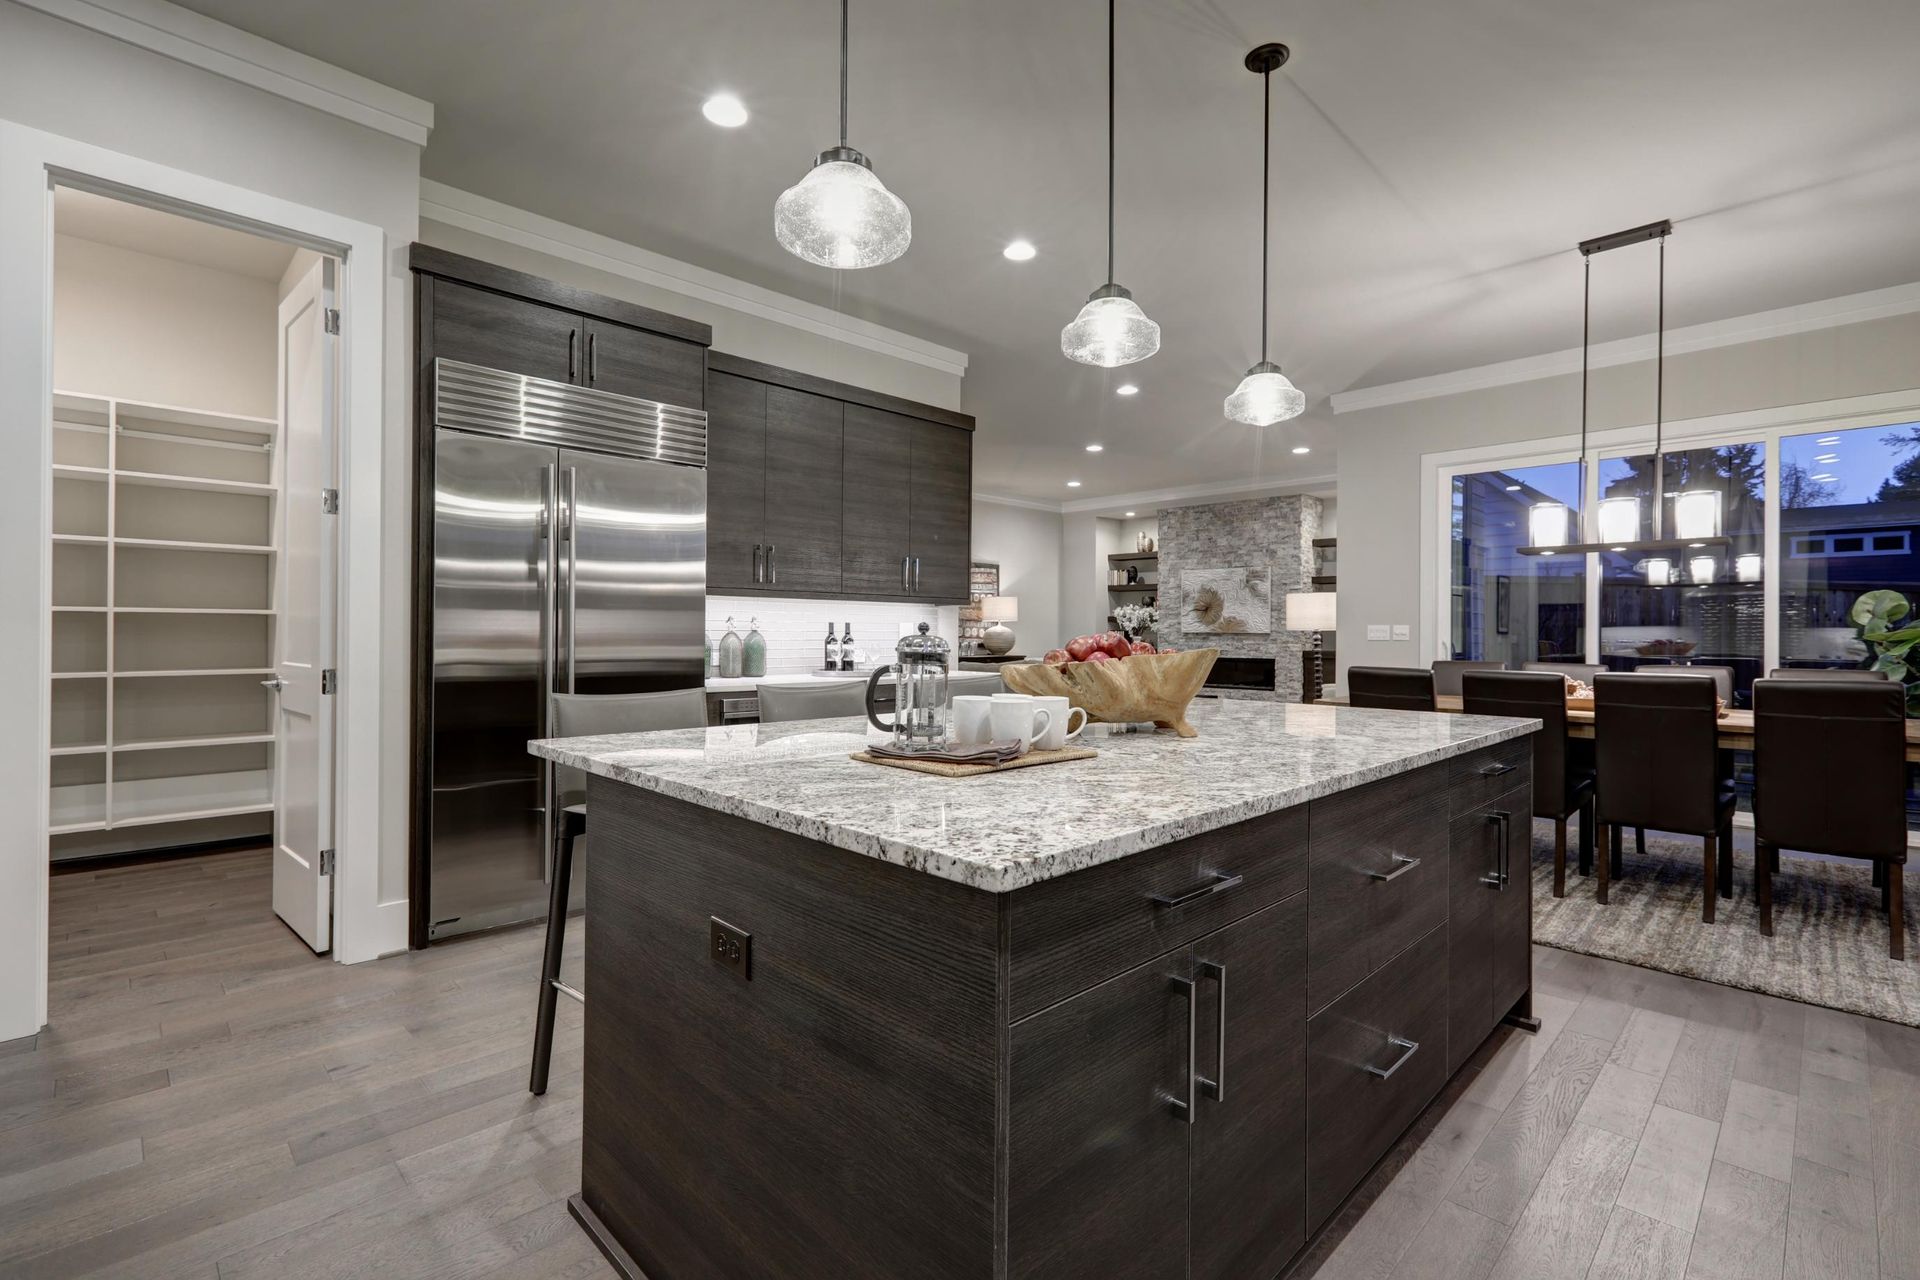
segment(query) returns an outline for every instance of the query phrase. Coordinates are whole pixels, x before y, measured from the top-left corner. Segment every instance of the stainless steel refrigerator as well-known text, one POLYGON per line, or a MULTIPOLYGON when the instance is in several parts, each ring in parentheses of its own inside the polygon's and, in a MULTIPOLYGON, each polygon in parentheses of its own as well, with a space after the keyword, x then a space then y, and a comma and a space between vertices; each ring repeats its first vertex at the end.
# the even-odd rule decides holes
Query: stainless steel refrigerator
POLYGON ((441 359, 434 369, 435 472, 430 843, 427 861, 430 939, 544 917, 552 845, 551 778, 525 745, 546 733, 550 692, 627 693, 695 687, 703 680, 706 519, 706 413, 441 359))

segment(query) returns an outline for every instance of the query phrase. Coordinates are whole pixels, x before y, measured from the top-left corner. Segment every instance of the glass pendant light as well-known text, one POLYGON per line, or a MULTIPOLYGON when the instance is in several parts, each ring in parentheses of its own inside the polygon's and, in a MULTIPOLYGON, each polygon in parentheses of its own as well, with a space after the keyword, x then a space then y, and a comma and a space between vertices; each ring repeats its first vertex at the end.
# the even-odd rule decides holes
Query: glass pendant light
POLYGON ((1255 426, 1267 426, 1299 416, 1306 408, 1306 397, 1266 355, 1268 336, 1268 266, 1270 171, 1270 109, 1271 73, 1286 63, 1290 52, 1285 44, 1269 43, 1252 50, 1245 58, 1247 69, 1263 76, 1262 257, 1261 286, 1261 359, 1249 369, 1235 391, 1224 400, 1224 413, 1229 419, 1255 426))
POLYGON ((890 263, 905 253, 911 241, 911 215, 906 203, 892 193, 875 174, 867 157, 848 145, 848 1, 842 0, 840 128, 839 146, 821 152, 811 170, 777 199, 775 210, 775 236, 786 250, 811 263, 837 269, 857 269, 890 263))
POLYGON ((1137 362, 1155 354, 1160 348, 1160 329, 1133 300, 1129 291, 1114 281, 1114 55, 1115 39, 1114 0, 1109 0, 1108 83, 1109 144, 1108 235, 1108 281, 1091 294, 1087 303, 1061 333, 1061 350, 1068 359, 1109 369, 1137 362))
POLYGON ((1671 560, 1665 557, 1650 557, 1643 563, 1648 586, 1663 587, 1672 584, 1673 565, 1671 560))
POLYGON ((1738 582, 1748 583, 1761 582, 1763 574, 1763 556, 1756 553, 1746 553, 1735 557, 1735 575, 1738 582))
POLYGON ((1640 501, 1637 496, 1620 496, 1600 500, 1598 504, 1598 529, 1600 541, 1612 543, 1626 543, 1639 537, 1640 501))
POLYGON ((1550 550, 1564 546, 1569 542, 1570 518, 1569 508, 1563 503, 1550 501, 1534 504, 1529 510, 1529 543, 1531 547, 1550 550))

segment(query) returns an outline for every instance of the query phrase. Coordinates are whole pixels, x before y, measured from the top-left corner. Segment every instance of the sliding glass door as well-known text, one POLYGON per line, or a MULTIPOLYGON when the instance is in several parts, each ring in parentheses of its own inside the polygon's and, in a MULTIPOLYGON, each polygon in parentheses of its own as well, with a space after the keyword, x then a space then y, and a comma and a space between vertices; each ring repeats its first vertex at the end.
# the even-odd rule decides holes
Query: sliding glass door
POLYGON ((1450 654, 1458 659, 1503 660, 1511 667, 1534 661, 1584 662, 1586 646, 1586 557, 1577 554, 1521 556, 1518 549, 1528 545, 1540 522, 1578 528, 1581 501, 1579 464, 1571 462, 1456 475, 1451 482, 1452 581, 1450 654), (1554 509, 1565 508, 1564 519, 1554 509))

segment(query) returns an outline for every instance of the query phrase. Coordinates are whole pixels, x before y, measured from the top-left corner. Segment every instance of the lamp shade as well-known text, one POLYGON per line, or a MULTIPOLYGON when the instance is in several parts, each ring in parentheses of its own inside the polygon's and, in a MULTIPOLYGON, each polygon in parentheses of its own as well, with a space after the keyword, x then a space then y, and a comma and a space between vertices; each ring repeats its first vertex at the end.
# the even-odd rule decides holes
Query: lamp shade
POLYGON ((1721 530, 1721 493, 1713 490, 1694 490, 1674 494, 1674 536, 1685 539, 1702 539, 1720 536, 1721 530))
POLYGON ((1274 363, 1264 361, 1251 367, 1237 388, 1224 402, 1224 413, 1229 419, 1257 426, 1272 425, 1300 415, 1306 407, 1306 398, 1274 363))
POLYGON ((1601 541, 1615 543, 1629 542, 1639 538, 1640 520, 1640 499, 1636 496, 1621 496, 1601 499, 1598 505, 1598 533, 1601 541))
POLYGON ((1336 627, 1336 594, 1332 592, 1296 592, 1286 594, 1286 626, 1291 631, 1325 631, 1336 627))
POLYGON ((786 250, 816 265, 839 269, 860 269, 890 263, 906 252, 911 239, 911 215, 905 203, 885 187, 860 153, 843 148, 827 152, 801 180, 778 198, 775 210, 775 236, 786 250))
POLYGON ((1011 596, 990 596, 981 598, 979 605, 982 618, 989 621, 1006 622, 1018 621, 1018 598, 1011 596))
POLYGON ((1539 548, 1555 548, 1565 545, 1569 541, 1570 521, 1570 512, 1565 504, 1557 502, 1543 502, 1532 505, 1529 512, 1530 545, 1539 548))
POLYGON ((1076 362, 1107 368, 1118 367, 1145 359, 1156 353, 1160 346, 1160 327, 1146 315, 1123 287, 1109 283, 1095 292, 1073 320, 1061 330, 1062 353, 1076 362))

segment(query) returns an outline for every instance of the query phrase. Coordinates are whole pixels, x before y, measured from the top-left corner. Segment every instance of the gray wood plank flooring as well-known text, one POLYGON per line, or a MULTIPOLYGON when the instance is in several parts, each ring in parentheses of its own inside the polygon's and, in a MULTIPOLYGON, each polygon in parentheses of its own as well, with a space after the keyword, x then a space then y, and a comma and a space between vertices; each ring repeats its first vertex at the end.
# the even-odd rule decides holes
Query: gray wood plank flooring
MULTIPOLYGON (((0 1276, 216 1280, 459 1277, 493 1280, 596 1280, 613 1274, 564 1212, 578 1178, 580 1012, 563 1001, 551 1092, 540 1100, 525 1093, 540 930, 507 931, 346 968, 315 958, 269 914, 269 855, 253 850, 53 879, 51 1026, 39 1036, 0 1045, 0 1276)), ((1920 1280, 1920 1032, 1562 952, 1535 950, 1538 1036, 1499 1031, 1386 1160, 1294 1274, 1298 1279, 1683 1276, 1700 1280, 1829 1276, 1920 1280)), ((574 928, 566 965, 577 981, 582 930, 574 928)))

